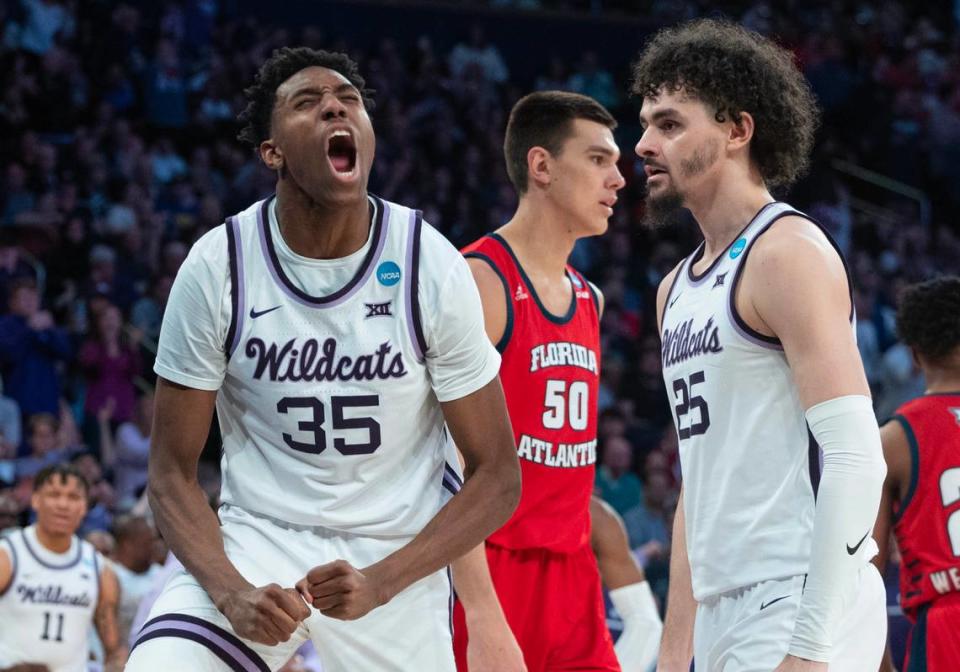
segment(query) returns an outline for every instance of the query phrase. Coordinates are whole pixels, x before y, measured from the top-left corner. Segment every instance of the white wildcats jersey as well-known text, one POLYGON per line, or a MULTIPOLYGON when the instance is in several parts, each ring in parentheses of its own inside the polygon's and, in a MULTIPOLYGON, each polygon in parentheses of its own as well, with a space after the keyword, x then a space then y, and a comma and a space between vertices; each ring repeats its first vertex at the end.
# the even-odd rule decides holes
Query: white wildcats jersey
MULTIPOLYGON (((417 304, 421 213, 371 196, 373 214, 370 248, 353 278, 329 297, 312 297, 295 285, 285 273, 276 254, 268 213, 272 197, 227 220, 233 311, 225 344, 229 364, 216 402, 223 439, 221 502, 291 524, 320 527, 368 535, 409 536, 420 531, 459 486, 459 467, 425 364, 425 343, 417 304)), ((421 272, 443 271, 428 263, 421 272)))
POLYGON ((703 244, 682 263, 667 297, 661 326, 663 374, 677 429, 683 478, 686 537, 694 595, 697 600, 763 581, 807 573, 821 460, 819 449, 809 432, 795 382, 778 339, 756 333, 738 316, 734 301, 735 290, 753 242, 777 220, 787 215, 803 215, 782 202, 766 205, 713 264, 698 277, 691 268, 703 253, 703 244))
POLYGON ((93 546, 75 537, 66 554, 55 554, 41 547, 32 527, 0 538, 0 549, 11 557, 14 572, 12 580, 0 599, 0 669, 24 662, 45 664, 52 672, 81 672, 86 670, 88 653, 88 635, 99 596, 101 565, 93 546))

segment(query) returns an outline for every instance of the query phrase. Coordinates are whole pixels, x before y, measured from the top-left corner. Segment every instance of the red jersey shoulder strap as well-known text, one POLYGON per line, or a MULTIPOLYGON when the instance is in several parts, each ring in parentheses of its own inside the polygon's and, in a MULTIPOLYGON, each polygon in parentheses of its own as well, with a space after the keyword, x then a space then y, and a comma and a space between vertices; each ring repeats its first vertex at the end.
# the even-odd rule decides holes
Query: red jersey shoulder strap
POLYGON ((487 264, 498 276, 503 286, 506 309, 506 320, 503 334, 495 346, 499 353, 503 354, 508 344, 513 331, 514 315, 513 298, 511 292, 512 281, 518 274, 512 260, 503 247, 490 236, 486 236, 460 250, 466 259, 477 259, 487 264))

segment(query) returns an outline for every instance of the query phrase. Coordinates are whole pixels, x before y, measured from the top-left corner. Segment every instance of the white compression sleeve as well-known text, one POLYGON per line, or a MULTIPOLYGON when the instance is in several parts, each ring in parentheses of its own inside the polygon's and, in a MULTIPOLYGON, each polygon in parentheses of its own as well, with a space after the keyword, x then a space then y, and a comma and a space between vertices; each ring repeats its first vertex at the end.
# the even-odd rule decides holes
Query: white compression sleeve
POLYGON ((644 581, 609 591, 611 601, 623 620, 624 628, 615 646, 616 655, 624 672, 645 672, 650 669, 656 660, 662 628, 662 623, 648 581, 644 581))
POLYGON ((810 429, 823 451, 823 469, 817 497, 811 553, 807 581, 800 603, 794 633, 788 650, 791 655, 815 661, 829 662, 833 636, 837 622, 846 605, 855 595, 858 573, 876 549, 873 541, 868 539, 877 515, 886 468, 883 457, 879 431, 869 398, 859 395, 836 398, 816 405, 807 410, 806 417, 810 429))

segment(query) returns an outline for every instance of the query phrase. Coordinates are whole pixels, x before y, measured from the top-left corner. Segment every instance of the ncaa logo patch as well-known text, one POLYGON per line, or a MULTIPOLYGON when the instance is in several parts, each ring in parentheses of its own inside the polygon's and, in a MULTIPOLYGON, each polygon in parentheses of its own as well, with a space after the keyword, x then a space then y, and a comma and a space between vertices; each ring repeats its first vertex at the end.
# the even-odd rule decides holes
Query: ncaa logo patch
POLYGON ((742 253, 746 246, 746 238, 739 238, 733 245, 729 253, 729 257, 732 259, 735 259, 742 253))
POLYGON ((378 266, 376 274, 378 281, 385 286, 392 286, 398 283, 401 278, 401 269, 395 262, 389 261, 385 261, 378 266))

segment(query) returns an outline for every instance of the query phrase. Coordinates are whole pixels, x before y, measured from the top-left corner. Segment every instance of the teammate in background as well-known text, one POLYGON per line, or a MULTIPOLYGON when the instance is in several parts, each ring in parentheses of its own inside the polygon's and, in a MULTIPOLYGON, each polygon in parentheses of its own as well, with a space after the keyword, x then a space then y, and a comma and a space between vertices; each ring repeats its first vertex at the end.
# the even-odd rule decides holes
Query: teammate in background
POLYGON ((702 20, 658 32, 645 47, 634 69, 633 92, 642 98, 640 122, 644 132, 634 150, 645 163, 648 214, 653 223, 668 221, 683 207, 691 212, 705 240, 662 280, 657 297, 664 380, 675 414, 683 481, 675 522, 668 605, 658 669, 688 671, 692 653, 697 669, 731 672, 738 670, 865 670, 880 662, 885 631, 884 587, 870 560, 876 547, 869 537, 876 516, 885 469, 867 382, 855 343, 850 279, 840 252, 825 232, 805 215, 772 197, 769 189, 788 186, 807 165, 818 115, 813 95, 790 54, 764 38, 729 22, 702 20), (817 443, 824 453, 821 476, 817 443))
MULTIPOLYGON (((880 431, 888 470, 874 536, 881 548, 874 562, 882 572, 888 563, 891 526, 902 557, 900 568, 900 605, 913 624, 904 671, 948 672, 960 669, 960 276, 942 277, 907 288, 900 298, 897 317, 897 331, 901 340, 910 347, 925 377, 926 394, 902 405, 880 431)), ((893 669, 888 655, 881 669, 893 669)))
POLYGON ((631 552, 623 521, 611 506, 595 495, 590 502, 591 532, 591 545, 596 558, 601 577, 609 592, 610 599, 623 621, 623 629, 614 647, 621 668, 628 672, 645 672, 651 668, 656 660, 662 628, 660 616, 649 585, 641 568, 631 552))
POLYGON ((422 222, 421 213, 380 199, 366 192, 376 143, 368 110, 372 101, 355 64, 344 54, 284 47, 265 61, 247 95, 241 135, 277 175, 276 195, 256 203, 199 240, 180 269, 165 312, 155 369, 158 375, 148 489, 158 529, 187 572, 174 575, 159 598, 131 653, 128 672, 157 670, 173 659, 184 669, 279 669, 308 637, 313 640, 326 672, 365 670, 454 670, 449 613, 452 596, 447 566, 507 520, 519 498, 519 470, 498 373, 499 357, 484 335, 480 301, 466 262, 438 232, 422 222), (223 438, 221 507, 217 519, 197 481, 197 465, 216 405, 223 438), (466 483, 461 481, 451 434, 466 459, 466 483))
POLYGON ((94 625, 106 652, 106 670, 122 670, 126 650, 119 638, 116 617, 119 588, 114 573, 92 545, 75 535, 87 511, 88 485, 81 473, 71 465, 62 464, 44 468, 35 478, 31 504, 36 514, 36 524, 0 538, 0 669, 6 672, 83 672, 87 669, 89 628, 94 625))
POLYGON ((155 578, 161 571, 161 567, 153 562, 154 545, 157 539, 156 531, 148 520, 143 516, 124 515, 115 519, 112 528, 116 546, 110 558, 120 587, 120 597, 118 609, 118 625, 121 641, 125 642, 129 640, 134 619, 142 599, 149 592, 155 578))
MULTIPOLYGON (((521 199, 516 213, 509 223, 464 249, 481 295, 487 335, 503 356, 501 373, 521 464, 523 491, 520 504, 510 521, 487 539, 485 557, 498 598, 530 672, 567 669, 619 670, 605 621, 600 579, 590 544, 590 499, 594 482, 597 436, 597 391, 600 361, 599 328, 602 300, 598 291, 566 263, 578 238, 603 234, 624 181, 616 165, 619 153, 611 132, 617 124, 605 108, 589 97, 565 92, 539 92, 524 97, 513 107, 507 127, 504 148, 508 173, 521 199)), ((454 564, 455 583, 464 608, 455 612, 455 646, 460 670, 478 671, 464 653, 475 628, 471 602, 477 588, 470 580, 485 577, 485 571, 465 571, 464 567, 484 564, 484 553, 478 548, 454 564)))

